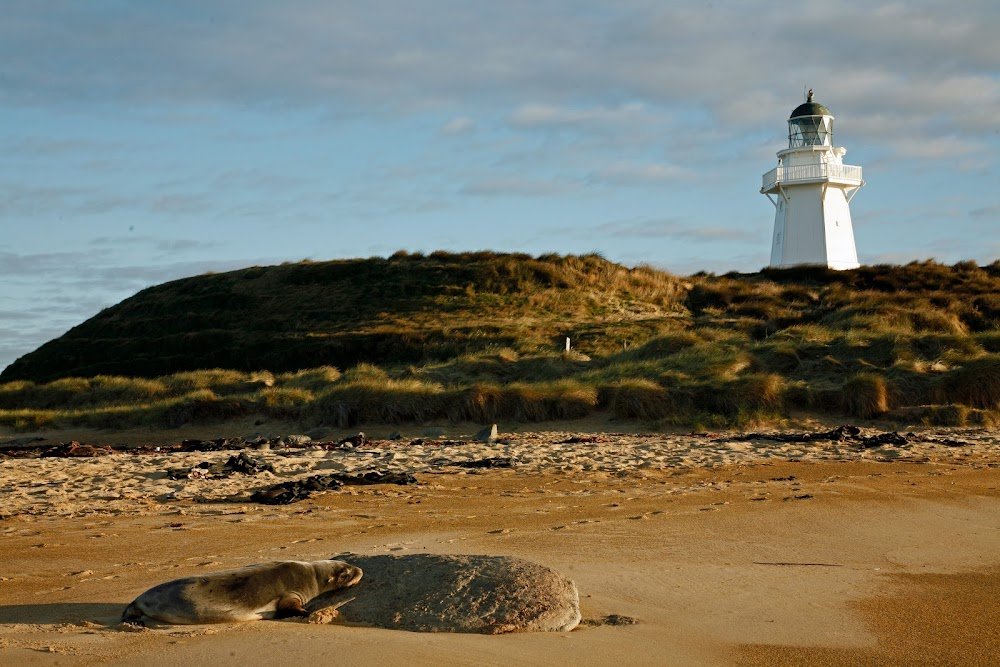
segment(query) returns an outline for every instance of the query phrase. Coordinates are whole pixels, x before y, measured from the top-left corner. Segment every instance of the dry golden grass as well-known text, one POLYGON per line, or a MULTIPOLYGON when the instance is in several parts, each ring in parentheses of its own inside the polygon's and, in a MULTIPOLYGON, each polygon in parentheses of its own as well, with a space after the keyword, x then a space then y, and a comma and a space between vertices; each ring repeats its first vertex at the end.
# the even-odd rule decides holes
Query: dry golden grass
POLYGON ((968 360, 944 376, 938 388, 938 395, 972 407, 992 410, 1000 407, 1000 355, 992 354, 968 360))
POLYGON ((859 373, 849 378, 843 385, 841 391, 842 408, 846 414, 864 419, 868 419, 884 415, 890 410, 889 395, 889 388, 884 377, 871 373, 859 373))

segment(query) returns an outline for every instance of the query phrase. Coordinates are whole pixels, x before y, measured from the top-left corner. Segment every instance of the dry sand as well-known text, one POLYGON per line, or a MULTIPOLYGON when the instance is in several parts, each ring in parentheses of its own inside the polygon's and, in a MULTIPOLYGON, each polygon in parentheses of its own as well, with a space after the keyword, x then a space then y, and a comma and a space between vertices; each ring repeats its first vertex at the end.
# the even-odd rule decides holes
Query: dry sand
MULTIPOLYGON (((252 453, 273 464, 276 472, 222 479, 166 479, 165 470, 224 460, 233 453, 117 454, 95 458, 4 459, 0 464, 0 664, 27 665, 327 664, 597 665, 996 664, 1000 641, 997 607, 1000 575, 1000 433, 984 431, 931 432, 969 443, 958 447, 925 441, 865 450, 849 443, 737 442, 730 435, 610 434, 563 429, 503 434, 506 443, 422 444, 382 441, 353 450, 294 449, 252 453), (419 633, 285 621, 128 631, 116 625, 122 608, 140 592, 167 579, 273 559, 319 559, 347 551, 363 554, 480 554, 520 556, 553 568, 577 582, 584 618, 597 621, 612 613, 639 619, 637 625, 590 624, 568 633, 491 636, 419 633), (247 503, 250 489, 326 472, 354 472, 372 468, 414 472, 420 485, 348 487, 283 507, 247 503), (515 469, 465 470, 444 463, 510 455, 522 462, 515 469), (576 435, 595 442, 563 443, 576 435)), ((182 437, 248 434, 231 425, 206 432, 43 434, 53 443, 72 438, 94 444, 176 444, 182 437)))

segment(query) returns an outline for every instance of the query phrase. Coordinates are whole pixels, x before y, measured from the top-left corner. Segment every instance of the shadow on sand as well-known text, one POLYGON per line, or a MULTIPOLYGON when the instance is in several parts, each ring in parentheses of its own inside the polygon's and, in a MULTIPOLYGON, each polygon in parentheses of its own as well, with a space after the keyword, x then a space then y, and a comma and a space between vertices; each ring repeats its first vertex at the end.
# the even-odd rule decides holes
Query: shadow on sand
POLYGON ((121 603, 70 603, 62 603, 27 605, 0 605, 0 624, 49 624, 90 622, 109 627, 117 626, 122 612, 126 605, 121 603))

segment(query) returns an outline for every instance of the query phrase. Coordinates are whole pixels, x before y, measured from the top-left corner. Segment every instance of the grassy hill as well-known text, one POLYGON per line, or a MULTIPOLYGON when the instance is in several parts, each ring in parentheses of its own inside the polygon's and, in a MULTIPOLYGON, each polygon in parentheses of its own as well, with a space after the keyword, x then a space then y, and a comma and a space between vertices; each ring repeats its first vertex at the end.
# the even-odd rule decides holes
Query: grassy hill
POLYGON ((411 363, 500 346, 512 346, 525 352, 554 346, 557 339, 580 334, 593 351, 613 340, 643 334, 642 322, 684 312, 682 280, 650 269, 629 270, 596 256, 570 257, 484 254, 395 255, 389 259, 375 258, 259 267, 182 279, 149 288, 104 311, 6 368, 0 380, 48 381, 62 377, 110 374, 149 377, 182 371, 212 368, 281 372, 325 365, 346 367, 359 363, 411 363))
POLYGON ((151 423, 170 425, 253 414, 330 425, 446 419, 484 422, 582 417, 601 410, 620 418, 667 424, 723 426, 778 422, 797 412, 941 424, 994 423, 1000 407, 1000 263, 944 265, 928 262, 836 272, 816 267, 682 278, 645 267, 628 269, 597 256, 537 256, 486 253, 438 253, 251 268, 184 279, 149 288, 98 315, 12 364, 0 377, 0 424, 22 428, 66 424, 112 427, 151 423), (562 352, 567 335, 574 351, 562 352))

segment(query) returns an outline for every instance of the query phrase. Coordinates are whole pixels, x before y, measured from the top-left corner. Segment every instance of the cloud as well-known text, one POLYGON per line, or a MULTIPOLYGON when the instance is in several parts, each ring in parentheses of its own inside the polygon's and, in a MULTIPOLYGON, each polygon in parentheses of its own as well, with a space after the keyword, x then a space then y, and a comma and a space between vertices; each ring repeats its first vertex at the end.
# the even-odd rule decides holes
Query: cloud
POLYGON ((600 168, 589 175, 588 181, 592 183, 608 183, 618 185, 658 185, 680 181, 689 181, 694 178, 695 174, 684 168, 669 164, 638 164, 618 161, 600 168))
POLYGON ((441 134, 447 136, 453 136, 471 133, 476 129, 476 124, 474 120, 465 116, 461 116, 452 119, 445 124, 441 129, 441 134))
POLYGON ((148 210, 153 213, 174 216, 181 216, 206 213, 213 208, 212 198, 206 194, 182 194, 178 193, 160 196, 152 199, 148 205, 148 210))
POLYGON ((969 212, 969 216, 975 218, 1000 218, 1000 203, 998 203, 993 205, 975 209, 969 212))
POLYGON ((544 127, 548 128, 571 127, 606 124, 632 123, 649 120, 651 116, 642 103, 630 103, 611 108, 602 106, 577 108, 552 104, 530 103, 519 106, 511 113, 508 120, 514 126, 525 128, 544 127))
POLYGON ((556 230, 559 235, 572 234, 582 234, 589 238, 595 237, 645 239, 663 239, 667 240, 717 243, 723 241, 760 243, 767 238, 767 232, 763 228, 756 230, 716 226, 701 226, 678 219, 670 218, 640 219, 611 221, 586 229, 574 227, 556 230))
POLYGON ((492 197, 503 196, 517 196, 540 197, 564 194, 578 188, 576 184, 564 181, 552 179, 544 180, 518 176, 498 176, 494 177, 484 178, 471 182, 460 188, 459 193, 467 195, 492 197))
POLYGON ((9 155, 15 155, 20 159, 87 156, 96 153, 105 153, 119 150, 127 147, 126 142, 112 141, 99 141, 91 139, 73 138, 57 138, 34 135, 32 136, 13 136, 0 144, 0 150, 9 155))
MULTIPOLYGON (((247 169, 230 169, 219 174, 214 180, 214 189, 250 190, 254 191, 269 190, 284 191, 310 183, 310 179, 300 174, 293 175, 281 172, 257 168, 247 169)), ((165 184, 168 188, 170 184, 165 184)))
MULTIPOLYGON (((677 5, 646 0, 555 0, 545 3, 515 0, 494 6, 451 0, 437 0, 432 12, 420 3, 357 3, 346 0, 299 0, 291 2, 196 0, 141 4, 128 11, 103 11, 100 3, 15 1, 5 5, 5 20, 0 26, 0 103, 73 108, 127 103, 150 109, 169 101, 173 115, 218 105, 247 106, 269 113, 320 108, 346 113, 408 115, 430 109, 463 111, 442 127, 442 134, 469 131, 471 113, 506 111, 508 123, 523 130, 630 128, 669 114, 677 131, 699 134, 703 143, 779 127, 804 85, 812 86, 853 136, 885 144, 888 153, 900 159, 935 159, 983 149, 980 134, 997 126, 1000 116, 1000 51, 993 46, 1000 27, 1000 5, 990 0, 966 0, 961 9, 929 0, 904 3, 852 0, 832 6, 824 0, 802 0, 791 13, 762 2, 677 5), (880 130, 861 134, 866 118, 885 118, 880 130), (694 118, 705 114, 712 120, 709 128, 694 118)), ((70 150, 56 143, 42 150, 70 150)))

